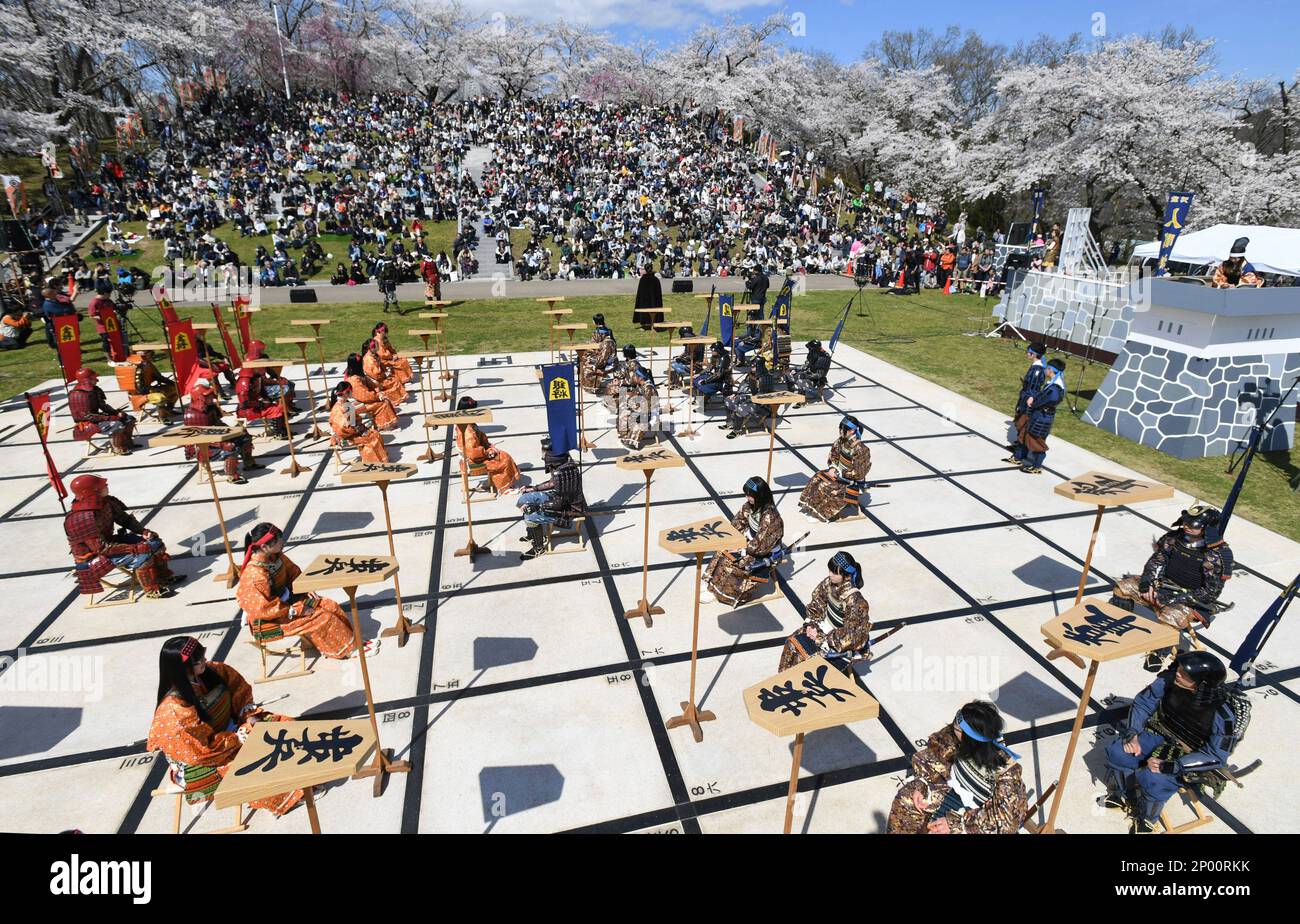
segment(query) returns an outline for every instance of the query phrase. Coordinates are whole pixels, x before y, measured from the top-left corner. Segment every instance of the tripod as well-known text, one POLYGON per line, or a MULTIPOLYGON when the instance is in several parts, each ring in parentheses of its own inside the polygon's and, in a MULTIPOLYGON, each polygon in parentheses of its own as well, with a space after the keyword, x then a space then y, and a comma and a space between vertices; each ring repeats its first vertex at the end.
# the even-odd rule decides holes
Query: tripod
MULTIPOLYGON (((1008 316, 1004 316, 1004 320, 985 336, 989 338, 1001 338, 1003 329, 1009 329, 1023 341, 1029 340, 1016 324, 1010 320, 1008 316)), ((1017 321, 1022 320, 1024 308, 1028 298, 1028 292, 1024 291, 1021 298, 1021 310, 1017 315, 1017 321)), ((1003 286, 1008 295, 1013 287, 1014 283, 1003 282, 1003 286)), ((1016 270, 1018 274, 1024 271, 1016 270)))

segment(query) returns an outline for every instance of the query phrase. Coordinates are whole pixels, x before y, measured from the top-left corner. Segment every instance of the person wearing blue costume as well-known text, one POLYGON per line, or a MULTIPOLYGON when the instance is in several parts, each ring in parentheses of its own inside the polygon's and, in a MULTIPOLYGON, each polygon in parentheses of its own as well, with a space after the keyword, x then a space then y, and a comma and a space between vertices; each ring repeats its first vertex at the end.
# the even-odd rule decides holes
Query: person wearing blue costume
POLYGON ((1026 398, 1027 414, 1023 426, 1018 429, 1019 444, 1012 453, 1021 464, 1020 469, 1023 473, 1040 474, 1048 449, 1047 439, 1050 434, 1057 408, 1065 396, 1064 361, 1058 358, 1054 358, 1047 363, 1047 371, 1044 383, 1036 392, 1026 398))

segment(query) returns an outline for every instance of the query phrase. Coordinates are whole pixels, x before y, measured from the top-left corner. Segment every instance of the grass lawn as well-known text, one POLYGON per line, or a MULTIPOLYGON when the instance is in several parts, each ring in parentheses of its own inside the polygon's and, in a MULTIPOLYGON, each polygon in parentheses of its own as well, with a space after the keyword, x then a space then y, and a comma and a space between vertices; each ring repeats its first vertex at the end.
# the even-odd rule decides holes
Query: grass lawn
MULTIPOLYGON (((963 336, 971 317, 986 315, 993 305, 972 297, 926 293, 902 299, 867 290, 862 305, 870 314, 851 313, 843 341, 990 407, 1011 411, 1026 360, 1019 343, 963 336)), ((1223 458, 1182 461, 1102 431, 1076 418, 1062 405, 1053 434, 1214 504, 1222 504, 1233 482, 1223 458)), ((532 299, 489 298, 455 303, 448 327, 450 352, 473 354, 540 350, 549 342, 538 304, 532 299)), ((1238 511, 1251 520, 1300 542, 1300 497, 1290 491, 1288 481, 1300 471, 1295 451, 1259 455, 1239 502, 1238 511)), ((382 314, 377 303, 267 307, 254 317, 255 334, 274 348, 274 337, 301 334, 288 323, 295 317, 329 317, 333 322, 322 331, 326 355, 335 360, 356 349, 382 314)), ((56 362, 38 330, 27 349, 0 354, 0 394, 11 395, 58 374, 56 362)), ((796 298, 793 323, 797 341, 829 338, 848 295, 839 291, 812 293, 796 298)), ((631 295, 567 298, 575 322, 590 324, 592 314, 602 311, 621 342, 650 345, 649 335, 630 327, 631 295)), ((1075 387, 1080 389, 1078 406, 1081 413, 1107 370, 1094 364, 1080 383, 1081 361, 1070 357, 1067 377, 1071 390, 1066 403, 1073 403, 1075 387)), ((406 331, 425 324, 416 316, 423 303, 407 303, 405 318, 387 317, 395 345, 400 349, 419 345, 406 331)), ((704 302, 691 296, 665 293, 665 305, 673 309, 671 318, 698 325, 703 321, 704 302)), ((162 336, 155 310, 142 308, 134 317, 142 336, 152 339, 162 336)), ((102 359, 92 323, 83 322, 83 349, 88 359, 102 359)), ((210 309, 181 309, 179 314, 211 321, 210 309)), ((102 362, 92 362, 103 374, 108 369, 102 362)), ((661 333, 653 342, 662 347, 665 338, 661 333)))

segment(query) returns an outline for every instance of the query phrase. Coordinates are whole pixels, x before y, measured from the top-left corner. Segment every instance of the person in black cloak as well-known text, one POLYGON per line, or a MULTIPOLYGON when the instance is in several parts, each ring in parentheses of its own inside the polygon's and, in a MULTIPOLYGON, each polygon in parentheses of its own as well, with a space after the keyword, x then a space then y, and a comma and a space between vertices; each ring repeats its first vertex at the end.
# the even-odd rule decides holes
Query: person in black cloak
POLYGON ((660 320, 663 315, 641 312, 647 308, 663 308, 662 286, 653 268, 653 262, 649 261, 645 266, 638 286, 632 322, 640 325, 643 330, 651 330, 654 322, 660 320))

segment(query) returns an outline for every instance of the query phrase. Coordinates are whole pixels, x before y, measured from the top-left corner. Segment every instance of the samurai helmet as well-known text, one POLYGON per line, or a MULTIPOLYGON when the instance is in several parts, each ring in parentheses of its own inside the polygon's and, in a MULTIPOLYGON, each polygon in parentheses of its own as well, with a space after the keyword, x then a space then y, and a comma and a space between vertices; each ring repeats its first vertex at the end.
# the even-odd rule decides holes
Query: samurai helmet
POLYGON ((458 400, 456 409, 459 411, 474 409, 478 407, 478 403, 475 399, 468 395, 465 395, 458 400))
POLYGON ((82 474, 72 480, 69 486, 76 500, 86 500, 98 497, 101 491, 106 488, 108 484, 107 480, 99 476, 91 474, 82 474))
POLYGON ((253 359, 259 359, 265 357, 266 346, 264 342, 259 340, 252 340, 249 344, 246 358, 253 359))
POLYGON ((1174 664, 1196 683, 1196 702, 1200 705, 1217 705, 1223 698, 1223 686, 1227 675, 1225 666, 1216 656, 1207 651, 1191 650, 1178 655, 1174 664))
POLYGON ((92 386, 96 384, 99 378, 98 374, 92 369, 83 367, 75 372, 75 379, 78 385, 83 385, 92 386))
POLYGON ((1218 509, 1208 505, 1195 505, 1182 511, 1179 518, 1172 526, 1177 527, 1199 529, 1204 531, 1218 524, 1221 519, 1221 513, 1218 509))

